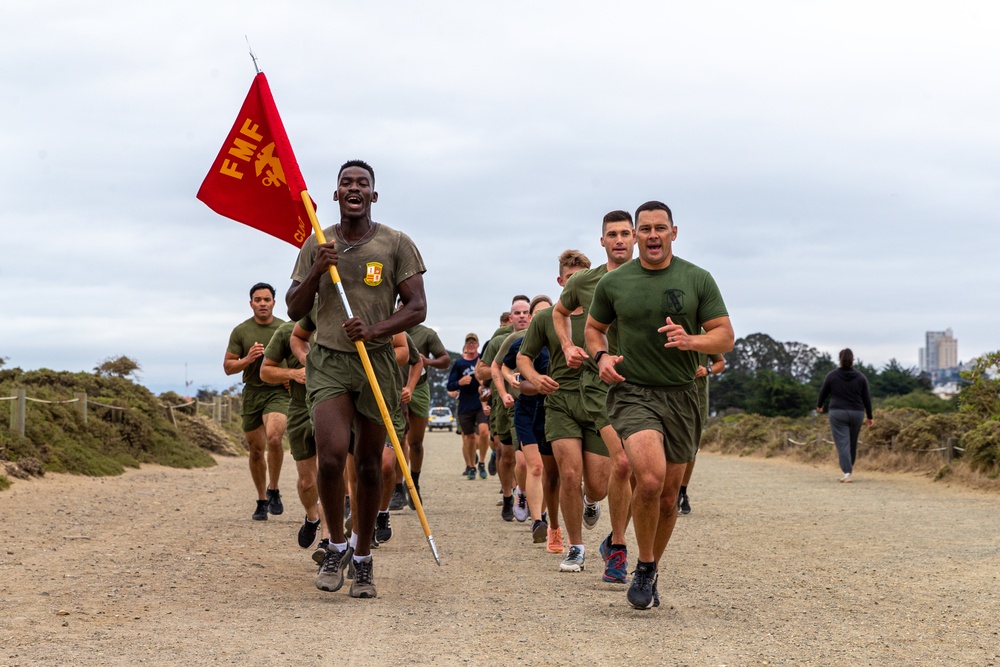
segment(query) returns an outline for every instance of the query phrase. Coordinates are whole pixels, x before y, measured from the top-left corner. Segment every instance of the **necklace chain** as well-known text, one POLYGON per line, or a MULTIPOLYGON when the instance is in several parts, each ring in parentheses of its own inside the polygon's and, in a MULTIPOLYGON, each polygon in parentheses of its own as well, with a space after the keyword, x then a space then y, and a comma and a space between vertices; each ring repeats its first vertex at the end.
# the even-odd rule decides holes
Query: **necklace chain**
POLYGON ((337 230, 345 246, 340 252, 345 253, 357 247, 369 238, 373 233, 377 223, 372 223, 370 228, 358 240, 353 243, 348 243, 343 233, 343 229, 338 222, 337 230))

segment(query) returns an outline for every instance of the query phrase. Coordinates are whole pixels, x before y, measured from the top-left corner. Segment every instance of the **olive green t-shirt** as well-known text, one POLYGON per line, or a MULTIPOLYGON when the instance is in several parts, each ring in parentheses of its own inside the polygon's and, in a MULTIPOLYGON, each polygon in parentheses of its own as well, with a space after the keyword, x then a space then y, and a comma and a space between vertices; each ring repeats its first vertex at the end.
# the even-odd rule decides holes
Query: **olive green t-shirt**
MULTIPOLYGON (((533 316, 521 345, 520 353, 532 359, 538 356, 543 348, 548 347, 550 358, 547 375, 559 383, 559 390, 575 390, 579 388, 581 368, 572 368, 568 366, 552 321, 553 308, 546 308, 533 316)), ((582 335, 583 329, 586 322, 585 314, 570 315, 573 340, 582 335)))
MULTIPOLYGON (((480 357, 484 364, 489 365, 495 357, 496 353, 500 346, 509 334, 513 332, 513 326, 506 325, 495 330, 492 336, 483 348, 480 357)), ((489 385, 492 382, 488 380, 485 384, 489 385)))
MULTIPOLYGON (((394 311, 398 285, 415 274, 424 273, 426 269, 418 249, 406 234, 379 223, 372 223, 377 227, 371 237, 356 245, 346 243, 339 235, 336 225, 324 230, 327 239, 335 241, 338 254, 337 269, 353 315, 369 325, 388 319, 394 311)), ((319 282, 316 312, 316 342, 324 347, 345 352, 355 352, 356 347, 343 330, 342 325, 348 318, 329 273, 325 273, 319 282)), ((318 243, 315 235, 311 235, 302 246, 291 279, 301 282, 306 279, 317 254, 318 243)), ((391 335, 365 342, 366 347, 371 350, 391 343, 391 335)))
MULTIPOLYGON (((595 289, 601 278, 609 272, 606 263, 594 268, 582 270, 575 273, 570 277, 560 295, 559 300, 565 308, 571 312, 579 307, 583 307, 584 322, 589 311, 595 289)), ((607 331, 608 345, 608 353, 617 354, 617 324, 613 323, 607 331)), ((597 365, 591 357, 584 361, 583 368, 595 374, 599 371, 597 365)), ((587 348, 582 329, 578 338, 574 330, 573 343, 586 351, 587 348)))
MULTIPOLYGON (((298 360, 292 351, 290 343, 295 322, 285 322, 280 326, 266 346, 264 353, 265 358, 278 363, 282 366, 291 369, 297 369, 302 367, 298 360)), ((306 397, 305 386, 293 380, 289 380, 289 390, 292 400, 305 402, 306 397)))
MULTIPOLYGON (((437 333, 432 328, 419 324, 410 329, 406 332, 412 339, 420 354, 426 357, 440 358, 449 356, 447 351, 437 333)), ((427 382, 427 369, 425 368, 418 382, 418 386, 427 382)))
POLYGON ((408 349, 408 356, 406 364, 400 366, 402 382, 401 386, 405 386, 409 376, 409 368, 420 362, 420 353, 413 339, 409 334, 404 332, 408 349))
MULTIPOLYGON (((504 367, 504 360, 512 345, 523 338, 527 329, 511 333, 504 338, 492 360, 500 366, 504 367)), ((520 391, 516 387, 508 386, 508 391, 516 399, 520 399, 520 391)))
MULTIPOLYGON (((237 325, 232 331, 226 351, 242 358, 248 354, 252 346, 256 343, 261 343, 266 347, 273 335, 285 321, 275 316, 268 325, 261 325, 252 317, 237 325)), ((243 371, 243 381, 246 385, 254 387, 262 387, 275 386, 261 381, 259 372, 263 361, 263 357, 259 357, 243 371)))
POLYGON ((678 386, 692 382, 698 365, 698 353, 664 347, 666 336, 656 330, 666 325, 667 316, 676 324, 680 324, 688 334, 695 335, 699 333, 704 322, 728 315, 721 293, 709 272, 675 255, 666 268, 658 270, 644 269, 638 260, 633 260, 604 276, 597 284, 589 315, 602 324, 619 323, 619 354, 624 358, 615 368, 629 383, 645 386, 678 386))

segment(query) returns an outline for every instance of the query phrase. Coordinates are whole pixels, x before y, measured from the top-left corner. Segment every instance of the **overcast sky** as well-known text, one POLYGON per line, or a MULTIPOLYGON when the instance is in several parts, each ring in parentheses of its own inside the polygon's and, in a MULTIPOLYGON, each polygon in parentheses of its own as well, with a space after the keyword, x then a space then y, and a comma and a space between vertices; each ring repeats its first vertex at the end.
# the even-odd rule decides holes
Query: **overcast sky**
POLYGON ((280 316, 297 249, 213 212, 194 197, 235 119, 254 75, 245 34, 259 57, 324 227, 336 222, 332 194, 339 165, 351 157, 368 160, 376 170, 375 219, 408 232, 427 264, 428 323, 456 351, 467 331, 489 334, 514 293, 557 295, 556 256, 577 247, 598 263, 605 257, 598 243, 602 214, 657 198, 671 205, 679 232, 674 253, 710 270, 722 290, 738 337, 760 332, 832 353, 848 345, 862 361, 880 366, 892 358, 914 367, 925 331, 953 328, 962 360, 999 348, 1000 276, 996 229, 1000 187, 999 7, 996 3, 848 2, 503 2, 123 2, 37 2, 5 4, 0 14, 0 130, 5 157, 0 164, 0 276, 9 304, 0 350, 8 366, 88 371, 106 357, 127 354, 141 362, 143 382, 156 392, 233 385, 221 367, 230 330, 251 314, 247 289, 261 279, 277 286, 280 316))

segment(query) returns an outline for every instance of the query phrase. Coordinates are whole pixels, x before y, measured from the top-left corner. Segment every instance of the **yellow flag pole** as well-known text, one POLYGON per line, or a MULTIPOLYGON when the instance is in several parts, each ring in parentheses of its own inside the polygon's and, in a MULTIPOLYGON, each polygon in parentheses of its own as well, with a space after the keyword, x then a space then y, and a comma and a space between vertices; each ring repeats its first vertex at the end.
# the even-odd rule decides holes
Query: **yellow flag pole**
MULTIPOLYGON (((364 342, 356 341, 356 347, 377 402, 385 426, 401 469, 424 532, 436 563, 440 566, 439 554, 411 475, 403 450, 397 436, 382 393, 369 358, 364 342)), ((302 200, 319 243, 326 243, 325 235, 319 223, 310 196, 304 189, 301 194, 302 200)), ((335 266, 330 266, 329 272, 348 317, 353 317, 339 274, 335 266)))

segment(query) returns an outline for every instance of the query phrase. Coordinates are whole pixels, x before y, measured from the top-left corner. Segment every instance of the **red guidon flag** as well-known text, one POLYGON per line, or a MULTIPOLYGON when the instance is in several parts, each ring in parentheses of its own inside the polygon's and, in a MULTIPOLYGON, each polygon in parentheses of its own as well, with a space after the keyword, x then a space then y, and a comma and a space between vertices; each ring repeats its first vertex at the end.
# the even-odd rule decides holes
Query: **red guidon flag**
POLYGON ((197 198, 218 213, 300 247, 311 233, 311 225, 300 195, 306 187, 263 73, 258 73, 227 139, 197 194, 197 198))

